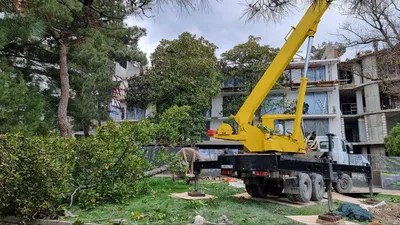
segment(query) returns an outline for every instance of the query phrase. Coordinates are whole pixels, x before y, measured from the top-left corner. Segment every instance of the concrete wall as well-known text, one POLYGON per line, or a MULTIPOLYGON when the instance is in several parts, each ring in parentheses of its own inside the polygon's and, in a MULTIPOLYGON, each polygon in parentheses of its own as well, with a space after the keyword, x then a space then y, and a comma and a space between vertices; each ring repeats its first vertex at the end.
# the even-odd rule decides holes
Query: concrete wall
POLYGON ((356 97, 357 109, 357 113, 360 114, 364 113, 363 97, 363 92, 361 90, 357 90, 359 91, 356 91, 356 97))
POLYGON ((373 112, 380 111, 381 109, 380 98, 379 85, 377 84, 372 84, 364 87, 365 100, 366 106, 366 112, 373 112))
POLYGON ((359 118, 358 120, 358 124, 359 136, 360 142, 366 142, 367 140, 366 130, 365 121, 363 118, 359 118))
POLYGON ((358 85, 362 83, 362 78, 361 74, 362 72, 362 68, 360 64, 356 63, 355 62, 352 66, 354 82, 355 85, 358 85))
POLYGON ((382 155, 380 156, 385 156, 385 149, 384 145, 372 145, 370 148, 370 149, 371 154, 382 155))
POLYGON ((368 83, 373 81, 370 79, 377 79, 378 77, 377 69, 376 64, 376 58, 373 56, 369 56, 371 57, 367 57, 362 60, 362 72, 364 80, 363 84, 364 83, 368 83))
POLYGON ((222 117, 223 103, 223 96, 221 95, 212 99, 212 106, 211 113, 211 117, 222 117))
POLYGON ((368 138, 367 138, 369 142, 383 142, 384 140, 384 128, 382 118, 382 114, 380 113, 378 114, 366 115, 367 125, 368 138))

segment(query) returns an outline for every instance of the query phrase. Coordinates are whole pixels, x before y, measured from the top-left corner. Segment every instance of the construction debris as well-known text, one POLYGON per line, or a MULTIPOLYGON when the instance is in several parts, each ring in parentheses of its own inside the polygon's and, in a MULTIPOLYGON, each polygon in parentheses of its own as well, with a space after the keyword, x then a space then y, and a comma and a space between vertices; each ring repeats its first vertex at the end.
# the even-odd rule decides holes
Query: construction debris
POLYGON ((369 208, 369 212, 374 216, 374 221, 372 221, 376 224, 384 224, 388 225, 393 224, 400 224, 400 204, 390 203, 386 203, 385 205, 381 204, 380 206, 369 208))

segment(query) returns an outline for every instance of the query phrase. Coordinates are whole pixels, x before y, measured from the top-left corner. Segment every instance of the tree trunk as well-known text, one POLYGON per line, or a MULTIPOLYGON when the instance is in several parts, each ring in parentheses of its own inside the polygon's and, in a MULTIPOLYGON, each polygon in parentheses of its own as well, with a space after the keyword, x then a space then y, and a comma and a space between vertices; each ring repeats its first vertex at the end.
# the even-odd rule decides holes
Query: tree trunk
POLYGON ((69 81, 69 77, 67 63, 67 57, 68 49, 62 39, 61 33, 62 32, 52 27, 51 31, 52 37, 56 40, 58 47, 60 73, 61 93, 58 108, 58 127, 60 131, 61 136, 66 137, 71 137, 71 127, 67 115, 67 110, 69 98, 69 88, 70 90, 69 81))
POLYGON ((89 131, 90 127, 89 124, 84 124, 83 127, 84 136, 85 138, 89 137, 89 131))
POLYGON ((168 170, 169 166, 168 165, 164 165, 160 167, 149 171, 144 172, 144 176, 146 177, 150 177, 163 172, 168 170))

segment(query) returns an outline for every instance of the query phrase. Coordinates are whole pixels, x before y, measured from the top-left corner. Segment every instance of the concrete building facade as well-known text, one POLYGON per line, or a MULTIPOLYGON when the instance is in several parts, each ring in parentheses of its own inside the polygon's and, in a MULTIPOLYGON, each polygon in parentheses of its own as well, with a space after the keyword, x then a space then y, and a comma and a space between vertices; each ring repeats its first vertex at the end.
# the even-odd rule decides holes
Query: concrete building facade
MULTIPOLYGON (((341 116, 340 105, 340 96, 338 80, 338 65, 340 61, 336 51, 329 49, 321 60, 311 60, 307 76, 309 80, 305 99, 306 111, 303 117, 303 125, 305 132, 311 133, 314 132, 318 135, 325 135, 328 133, 333 133, 338 136, 342 137, 345 135, 341 116)), ((304 60, 297 61, 292 61, 282 75, 285 81, 284 87, 276 88, 271 91, 260 107, 261 114, 283 114, 287 108, 285 105, 296 104, 301 75, 304 73, 304 60)), ((209 111, 207 129, 216 129, 230 116, 223 113, 224 101, 228 100, 230 96, 246 94, 244 93, 235 91, 237 88, 235 80, 228 80, 223 85, 220 95, 212 99, 212 109, 209 111)), ((219 140, 205 137, 203 141, 197 145, 201 148, 226 148, 233 145, 232 149, 241 146, 239 142, 219 140)), ((293 128, 293 121, 279 121, 283 126, 286 133, 290 132, 293 128)))
POLYGON ((398 97, 392 94, 385 93, 382 88, 381 81, 388 78, 386 71, 381 69, 378 65, 377 55, 374 53, 363 55, 349 61, 341 63, 339 76, 340 86, 340 95, 343 124, 345 133, 345 137, 348 141, 352 142, 356 153, 363 154, 370 154, 385 155, 384 140, 393 128, 400 120, 400 101, 398 97))

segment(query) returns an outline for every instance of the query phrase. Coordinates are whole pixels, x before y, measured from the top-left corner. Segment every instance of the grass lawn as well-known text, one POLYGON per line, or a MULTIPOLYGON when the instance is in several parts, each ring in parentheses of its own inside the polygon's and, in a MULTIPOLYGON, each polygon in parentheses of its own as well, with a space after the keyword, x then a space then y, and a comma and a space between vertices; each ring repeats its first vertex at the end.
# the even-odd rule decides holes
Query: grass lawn
MULTIPOLYGON (((104 205, 91 210, 83 211, 76 208, 71 209, 72 213, 78 215, 79 221, 105 224, 110 219, 127 219, 129 224, 180 224, 185 225, 193 222, 196 215, 202 215, 207 221, 214 222, 221 216, 225 215, 236 224, 300 224, 284 217, 286 215, 315 215, 327 212, 328 208, 327 204, 322 203, 312 206, 300 208, 285 206, 278 204, 261 201, 247 200, 237 199, 231 195, 245 192, 245 190, 232 187, 231 188, 227 182, 210 184, 210 181, 200 181, 200 190, 208 194, 217 196, 217 198, 212 200, 202 200, 190 201, 168 197, 170 193, 190 191, 193 189, 193 185, 186 185, 182 179, 174 182, 169 178, 149 178, 145 180, 151 188, 151 194, 135 197, 125 204, 117 205, 104 205)), ((382 196, 378 197, 386 201, 390 200, 392 197, 382 196)), ((400 200, 397 197, 394 201, 400 200)))

